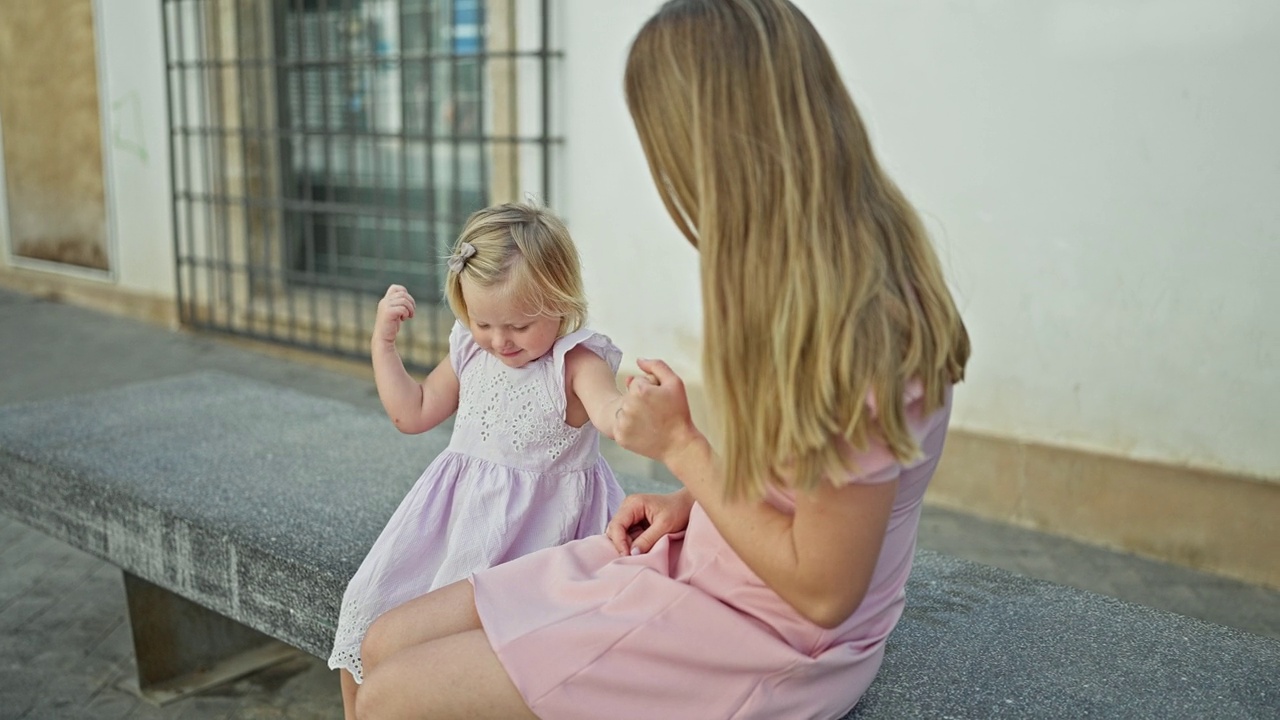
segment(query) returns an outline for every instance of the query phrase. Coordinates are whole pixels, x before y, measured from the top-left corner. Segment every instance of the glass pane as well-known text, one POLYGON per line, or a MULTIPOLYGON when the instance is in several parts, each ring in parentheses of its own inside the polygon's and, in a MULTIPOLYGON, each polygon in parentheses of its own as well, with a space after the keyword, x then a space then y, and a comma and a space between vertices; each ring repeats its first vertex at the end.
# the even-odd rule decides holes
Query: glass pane
POLYGON ((485 155, 480 137, 484 63, 483 4, 477 0, 381 0, 309 2, 290 3, 282 12, 283 57, 280 86, 285 89, 280 116, 290 139, 281 146, 286 155, 284 193, 302 212, 290 213, 285 233, 294 283, 342 284, 380 293, 390 281, 407 284, 426 300, 440 298, 440 261, 468 213, 487 204, 485 155))

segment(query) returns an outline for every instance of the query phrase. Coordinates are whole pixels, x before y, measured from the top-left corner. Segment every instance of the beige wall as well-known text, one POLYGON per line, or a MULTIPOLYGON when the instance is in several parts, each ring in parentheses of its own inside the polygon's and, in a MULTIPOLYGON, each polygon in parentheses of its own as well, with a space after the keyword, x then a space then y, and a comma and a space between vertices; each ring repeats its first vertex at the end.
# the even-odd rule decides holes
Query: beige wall
POLYGON ((1261 482, 1250 477, 1137 460, 953 429, 937 474, 925 501, 1033 529, 1280 589, 1280 562, 1275 554, 1280 541, 1280 483, 1261 482))
POLYGON ((92 0, 0 0, 0 129, 3 133, 3 153, 6 193, 8 249, 12 256, 56 262, 107 271, 110 257, 101 140, 102 130, 92 0))

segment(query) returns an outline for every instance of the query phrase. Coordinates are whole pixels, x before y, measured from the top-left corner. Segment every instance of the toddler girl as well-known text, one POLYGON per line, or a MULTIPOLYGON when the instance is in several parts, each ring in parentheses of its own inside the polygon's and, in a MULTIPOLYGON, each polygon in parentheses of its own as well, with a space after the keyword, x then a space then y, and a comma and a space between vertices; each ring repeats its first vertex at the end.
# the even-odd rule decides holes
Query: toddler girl
POLYGON ((529 204, 505 204, 481 210, 470 216, 449 258, 445 293, 458 320, 451 333, 449 354, 420 384, 409 376, 394 346, 401 324, 415 316, 415 301, 402 286, 392 285, 378 305, 371 350, 377 389, 385 410, 401 433, 423 433, 457 413, 450 445, 425 471, 395 512, 346 589, 329 666, 342 669, 344 703, 350 716, 357 684, 363 682, 360 646, 369 625, 384 612, 429 591, 530 552, 602 532, 624 495, 605 459, 600 457, 598 431, 612 438, 615 416, 623 398, 615 382, 621 353, 606 336, 583 328, 586 310, 578 256, 565 225, 549 211, 529 204))

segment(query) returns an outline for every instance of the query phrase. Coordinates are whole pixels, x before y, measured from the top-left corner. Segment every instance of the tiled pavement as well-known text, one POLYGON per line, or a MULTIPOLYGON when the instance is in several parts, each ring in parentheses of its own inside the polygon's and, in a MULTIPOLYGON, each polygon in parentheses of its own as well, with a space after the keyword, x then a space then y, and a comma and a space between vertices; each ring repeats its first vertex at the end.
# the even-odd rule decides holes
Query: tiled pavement
MULTIPOLYGON (((130 690, 133 674, 131 645, 119 570, 0 514, 0 718, 180 718, 194 720, 221 718, 340 718, 341 710, 336 677, 318 660, 304 655, 218 689, 159 708, 137 699, 130 690)), ((204 368, 216 368, 359 404, 378 406, 367 377, 321 369, 300 360, 259 354, 210 337, 166 331, 0 290, 0 404, 65 395, 204 368)), ((1280 593, 1214 576, 927 507, 919 536, 922 547, 1280 639, 1280 593)), ((610 451, 611 459, 625 472, 653 472, 636 461, 610 451)))
POLYGON ((316 659, 303 655, 227 686, 159 708, 139 699, 129 688, 135 685, 130 631, 124 608, 124 592, 119 569, 0 515, 0 672, 6 680, 0 684, 0 718, 152 718, 161 719, 268 718, 342 718, 336 678, 316 659))

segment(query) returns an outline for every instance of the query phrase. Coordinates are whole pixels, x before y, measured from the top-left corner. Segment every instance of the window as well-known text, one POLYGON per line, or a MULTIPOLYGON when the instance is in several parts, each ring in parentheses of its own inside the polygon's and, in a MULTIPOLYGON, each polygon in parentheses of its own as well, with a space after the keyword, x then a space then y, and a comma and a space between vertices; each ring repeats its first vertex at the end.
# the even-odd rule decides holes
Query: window
POLYGON ((376 302, 390 282, 405 284, 416 297, 423 321, 407 326, 406 361, 421 367, 437 361, 453 319, 442 299, 443 259, 469 213, 492 202, 515 199, 526 189, 546 194, 549 149, 547 65, 558 57, 546 48, 547 2, 522 4, 513 0, 166 0, 165 5, 180 311, 187 324, 364 357, 376 302), (533 7, 539 15, 517 16, 533 7))

